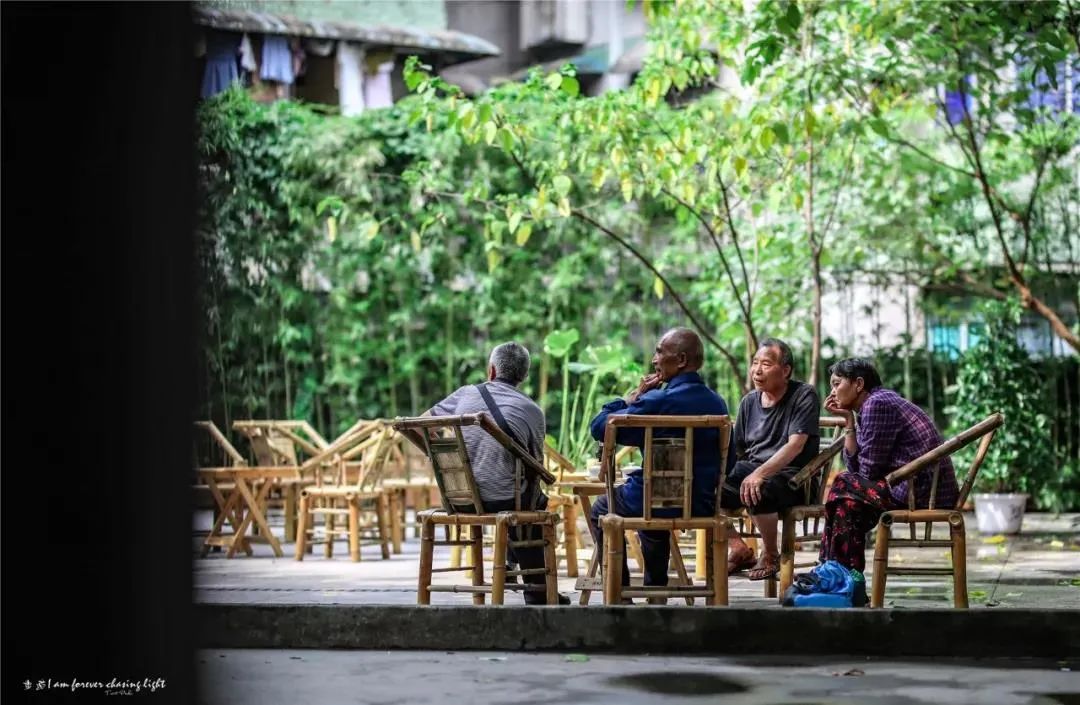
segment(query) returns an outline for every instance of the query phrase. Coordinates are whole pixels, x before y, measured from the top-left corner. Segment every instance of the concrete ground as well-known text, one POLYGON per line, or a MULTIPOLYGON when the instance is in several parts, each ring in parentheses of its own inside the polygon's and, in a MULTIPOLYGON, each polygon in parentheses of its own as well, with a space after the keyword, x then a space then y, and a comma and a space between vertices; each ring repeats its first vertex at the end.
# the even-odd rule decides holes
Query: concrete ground
MULTIPOLYGON (((325 559, 321 545, 301 562, 293 560, 293 544, 283 544, 285 555, 276 559, 267 544, 254 544, 254 555, 226 559, 223 553, 210 553, 206 559, 198 558, 199 534, 210 527, 210 512, 196 513, 193 538, 195 602, 215 604, 307 604, 404 605, 415 604, 419 543, 410 528, 402 553, 382 561, 378 546, 364 546, 360 563, 350 562, 346 542, 337 542, 333 559, 325 559)), ((968 529, 968 588, 971 607, 1040 607, 1080 609, 1080 514, 1058 515, 1028 513, 1019 536, 981 536, 975 532, 974 516, 966 516, 968 529)), ((897 608, 946 608, 952 605, 951 579, 943 576, 890 576, 885 604, 897 608)), ((765 607, 778 604, 763 597, 762 583, 752 583, 742 577, 733 577, 729 585, 732 606, 765 607)), ((893 561, 899 564, 946 564, 948 549, 905 549, 893 561)), ((432 604, 463 605, 472 604, 468 594, 433 593, 432 604)), ((566 577, 566 564, 560 564, 560 590, 577 602, 575 579, 566 577)), ((467 582, 467 573, 436 575, 437 582, 467 582)), ((449 548, 436 549, 436 567, 449 565, 449 548)), ((581 576, 585 574, 590 548, 579 552, 581 576)), ((281 514, 270 515, 276 533, 281 536, 281 514)), ((796 560, 812 562, 817 554, 810 550, 800 554, 796 560)), ((521 597, 507 594, 507 605, 520 604, 521 597)), ((593 593, 593 604, 600 604, 603 596, 593 593)), ((490 548, 486 562, 490 572, 490 548)))
POLYGON ((624 656, 557 653, 410 651, 384 652, 362 651, 207 650, 198 651, 199 704, 294 705, 298 703, 352 703, 375 704, 467 702, 471 705, 517 702, 646 704, 720 702, 736 705, 795 703, 847 704, 880 703, 895 705, 933 704, 1060 705, 1080 703, 1080 659, 1056 660, 874 660, 856 657, 817 658, 624 656))

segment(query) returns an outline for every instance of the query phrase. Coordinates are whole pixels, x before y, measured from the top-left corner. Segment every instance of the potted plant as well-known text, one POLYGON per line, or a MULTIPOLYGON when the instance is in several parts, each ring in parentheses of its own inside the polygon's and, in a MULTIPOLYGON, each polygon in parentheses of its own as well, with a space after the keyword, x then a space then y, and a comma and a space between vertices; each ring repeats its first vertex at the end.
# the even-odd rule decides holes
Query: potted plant
MULTIPOLYGON (((979 531, 985 533, 1018 533, 1028 499, 1050 484, 1057 466, 1050 435, 1050 419, 1039 409, 1044 387, 1028 353, 1018 342, 1017 331, 1022 310, 1016 303, 994 303, 984 308, 986 325, 983 338, 961 356, 957 384, 949 390, 954 403, 946 410, 951 418, 951 431, 955 433, 972 426, 996 411, 1004 412, 1006 424, 993 441, 975 482, 975 511, 979 531)), ((957 478, 960 483, 975 451, 973 446, 956 457, 957 478)))

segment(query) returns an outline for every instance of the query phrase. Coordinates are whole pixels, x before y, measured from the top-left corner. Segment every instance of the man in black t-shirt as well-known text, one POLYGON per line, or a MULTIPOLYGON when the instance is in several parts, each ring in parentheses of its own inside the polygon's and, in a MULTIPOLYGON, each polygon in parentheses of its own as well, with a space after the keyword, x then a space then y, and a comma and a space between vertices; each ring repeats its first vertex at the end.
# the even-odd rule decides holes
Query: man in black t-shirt
POLYGON ((751 374, 755 390, 741 400, 734 430, 737 461, 721 487, 721 506, 728 509, 747 507, 762 538, 763 548, 760 559, 755 562, 753 551, 737 536, 729 541, 728 569, 731 574, 750 567, 750 580, 760 580, 775 576, 779 567, 777 528, 779 511, 800 503, 803 493, 789 488, 786 482, 819 453, 820 398, 811 385, 793 380, 793 358, 789 347, 782 341, 770 338, 763 341, 752 361, 751 374))

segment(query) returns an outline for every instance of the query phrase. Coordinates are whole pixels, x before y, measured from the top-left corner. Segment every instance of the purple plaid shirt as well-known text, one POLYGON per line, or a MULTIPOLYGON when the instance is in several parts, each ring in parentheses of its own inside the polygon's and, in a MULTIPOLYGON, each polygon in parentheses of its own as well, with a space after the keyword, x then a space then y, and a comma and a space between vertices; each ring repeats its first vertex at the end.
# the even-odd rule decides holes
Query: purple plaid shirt
MULTIPOLYGON (((879 387, 870 392, 859 413, 856 436, 858 451, 853 456, 843 450, 843 456, 848 470, 874 481, 881 480, 888 474, 942 444, 943 440, 930 417, 916 405, 891 390, 879 387)), ((958 498, 958 489, 951 459, 939 460, 940 469, 935 508, 953 508, 958 498)), ((931 486, 935 465, 931 464, 915 477, 916 508, 928 508, 931 486)), ((893 499, 902 506, 907 506, 908 480, 890 489, 893 499)))

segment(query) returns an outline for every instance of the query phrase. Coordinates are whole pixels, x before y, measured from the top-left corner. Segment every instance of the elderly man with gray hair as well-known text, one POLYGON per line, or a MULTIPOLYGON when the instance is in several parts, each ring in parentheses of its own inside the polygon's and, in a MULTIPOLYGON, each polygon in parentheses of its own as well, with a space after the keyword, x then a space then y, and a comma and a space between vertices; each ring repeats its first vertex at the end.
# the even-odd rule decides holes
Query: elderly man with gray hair
MULTIPOLYGON (((489 358, 486 383, 463 386, 432 407, 425 415, 440 416, 486 413, 510 436, 542 463, 546 425, 544 413, 539 406, 518 388, 528 377, 531 356, 526 348, 515 342, 507 342, 494 347, 489 358)), ((524 483, 522 487, 514 488, 515 464, 512 455, 492 437, 476 426, 463 428, 463 436, 485 512, 511 511, 515 509, 515 489, 521 489, 522 509, 545 509, 548 498, 541 491, 537 483, 524 483)), ((508 549, 508 560, 526 569, 544 567, 543 547, 508 549)), ((546 595, 541 591, 524 592, 526 604, 543 604, 546 595)), ((544 583, 544 575, 526 575, 525 582, 544 583)), ((569 598, 559 595, 560 604, 569 604, 569 598)))

